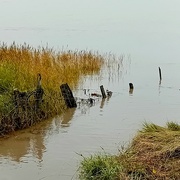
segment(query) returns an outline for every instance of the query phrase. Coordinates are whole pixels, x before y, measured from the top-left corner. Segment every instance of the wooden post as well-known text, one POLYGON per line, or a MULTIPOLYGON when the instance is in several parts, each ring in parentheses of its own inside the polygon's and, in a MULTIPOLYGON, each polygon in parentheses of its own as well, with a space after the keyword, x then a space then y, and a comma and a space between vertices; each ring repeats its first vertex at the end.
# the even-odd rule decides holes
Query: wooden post
POLYGON ((130 89, 134 89, 133 83, 129 83, 129 87, 130 89))
POLYGON ((159 66, 159 72, 160 82, 162 80, 161 69, 159 66))
POLYGON ((67 83, 66 84, 62 84, 60 87, 62 95, 64 99, 65 103, 68 108, 72 108, 77 107, 77 105, 72 92, 70 88, 67 83))
POLYGON ((129 94, 132 94, 134 89, 133 83, 129 83, 129 94))
POLYGON ((101 85, 100 88, 102 94, 102 98, 106 98, 106 95, 103 85, 101 85))

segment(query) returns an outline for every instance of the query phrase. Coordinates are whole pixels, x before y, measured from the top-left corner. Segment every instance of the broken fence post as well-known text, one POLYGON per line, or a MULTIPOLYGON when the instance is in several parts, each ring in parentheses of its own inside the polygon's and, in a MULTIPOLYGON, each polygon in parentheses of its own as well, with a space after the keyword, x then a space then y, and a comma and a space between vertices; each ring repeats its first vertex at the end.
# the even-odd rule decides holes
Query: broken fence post
POLYGON ((104 89, 103 85, 101 85, 100 88, 102 94, 102 98, 106 98, 107 97, 104 89))
POLYGON ((72 108, 77 107, 77 105, 72 92, 70 88, 67 83, 66 84, 62 84, 60 87, 62 95, 64 99, 65 103, 68 108, 72 108))

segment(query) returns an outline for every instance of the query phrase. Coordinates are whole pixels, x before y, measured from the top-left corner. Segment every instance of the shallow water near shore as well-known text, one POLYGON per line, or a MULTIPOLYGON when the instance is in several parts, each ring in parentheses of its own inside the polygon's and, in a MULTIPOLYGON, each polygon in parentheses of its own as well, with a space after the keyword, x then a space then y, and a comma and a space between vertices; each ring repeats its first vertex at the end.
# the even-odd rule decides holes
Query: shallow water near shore
POLYGON ((69 109, 63 114, 43 122, 29 129, 16 132, 8 138, 0 140, 1 148, 0 147, 1 177, 5 179, 43 179, 47 180, 66 179, 77 179, 78 164, 82 159, 81 155, 86 156, 98 152, 117 153, 121 146, 126 146, 133 137, 144 121, 151 122, 164 126, 166 122, 171 120, 179 122, 179 117, 180 95, 178 79, 176 72, 180 68, 180 64, 162 64, 163 73, 163 80, 159 86, 158 67, 154 64, 131 64, 129 69, 125 70, 124 74, 120 77, 115 73, 113 78, 108 79, 109 75, 105 76, 101 78, 97 77, 86 77, 74 93, 76 97, 86 98, 83 89, 89 89, 89 93, 93 92, 100 93, 99 87, 102 83, 106 89, 113 91, 113 96, 102 101, 102 98, 95 98, 95 103, 91 106, 86 104, 81 104, 75 109, 69 109), (134 82, 134 90, 132 94, 129 93, 128 82, 134 82), (146 73, 142 73, 141 69, 145 69, 146 73))
POLYGON ((179 8, 180 2, 176 0, 171 2, 163 0, 147 2, 140 0, 135 2, 114 0, 110 2, 101 1, 85 1, 79 0, 72 2, 63 0, 41 1, 4 0, 0 2, 0 13, 1 17, 0 24, 0 41, 10 44, 14 41, 18 44, 22 44, 25 42, 35 47, 48 45, 56 50, 63 49, 75 49, 82 50, 87 49, 97 51, 102 54, 110 52, 118 56, 123 54, 124 59, 119 69, 115 64, 111 70, 105 69, 100 76, 87 76, 81 79, 81 83, 73 91, 75 97, 88 99, 90 93, 100 93, 99 85, 104 85, 104 88, 113 92, 112 97, 102 100, 102 98, 95 98, 95 102, 92 106, 80 103, 76 109, 70 109, 63 114, 43 122, 31 128, 14 133, 7 138, 0 140, 0 180, 24 179, 29 180, 64 180, 77 179, 78 171, 78 165, 82 159, 81 154, 87 156, 98 152, 117 153, 121 146, 127 146, 144 121, 151 122, 161 125, 165 125, 167 121, 171 121, 180 122, 180 113, 179 109, 180 105, 180 67, 179 54, 180 39, 179 8), (162 79, 161 84, 159 81, 158 67, 162 68, 162 79), (134 83, 134 91, 129 94, 129 83, 134 83), (88 91, 84 95, 84 89, 88 91))

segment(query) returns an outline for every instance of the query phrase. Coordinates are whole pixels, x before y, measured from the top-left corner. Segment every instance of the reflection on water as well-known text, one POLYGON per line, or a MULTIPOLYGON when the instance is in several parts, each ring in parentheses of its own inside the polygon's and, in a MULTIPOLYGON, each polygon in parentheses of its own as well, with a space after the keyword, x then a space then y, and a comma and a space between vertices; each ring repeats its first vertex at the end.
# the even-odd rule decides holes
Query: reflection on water
POLYGON ((23 162, 22 158, 30 153, 40 161, 43 159, 43 153, 44 153, 46 149, 44 145, 44 136, 45 135, 41 134, 40 130, 33 129, 28 132, 28 130, 15 133, 11 136, 8 138, 4 140, 2 138, 0 141, 1 146, 0 151, 0 157, 4 157, 9 158, 14 161, 21 162, 23 162))
POLYGON ((104 97, 101 101, 101 103, 100 108, 103 109, 105 102, 106 99, 104 97))
POLYGON ((134 89, 130 89, 129 91, 129 95, 133 95, 133 93, 134 89))
MULTIPOLYGON (((63 127, 67 127, 71 124, 69 122, 71 121, 75 112, 76 108, 70 108, 72 109, 67 109, 67 111, 61 115, 61 126, 63 127)), ((56 121, 59 122, 59 120, 56 121)))

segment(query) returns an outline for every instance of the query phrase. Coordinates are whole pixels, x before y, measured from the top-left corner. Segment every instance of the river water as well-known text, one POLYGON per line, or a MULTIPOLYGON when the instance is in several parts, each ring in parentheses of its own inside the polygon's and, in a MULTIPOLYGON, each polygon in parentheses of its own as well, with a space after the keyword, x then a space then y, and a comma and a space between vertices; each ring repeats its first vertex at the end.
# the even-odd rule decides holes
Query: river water
POLYGON ((114 54, 118 57, 123 55, 124 59, 119 69, 115 64, 111 69, 105 69, 100 76, 83 77, 78 87, 73 92, 76 97, 87 98, 89 93, 99 93, 99 86, 102 85, 113 92, 112 97, 106 99, 96 98, 95 103, 91 106, 80 103, 76 109, 70 109, 61 115, 45 121, 29 129, 16 132, 8 138, 0 141, 0 180, 33 180, 64 180, 77 179, 77 174, 78 166, 82 158, 80 154, 87 156, 97 152, 117 153, 120 148, 127 145, 145 121, 165 125, 167 121, 172 121, 179 122, 180 113, 179 109, 180 105, 180 59, 180 53, 179 49, 180 43, 180 10, 179 12, 180 1, 176 0, 155 0, 150 1, 140 0, 135 1, 125 0, 113 0, 109 1, 99 0, 93 0, 89 1, 77 0, 72 1, 68 0, 0 0, 0 41, 10 44, 14 41, 19 44, 27 43, 34 47, 45 46, 53 47, 54 49, 89 50, 98 51, 103 54, 108 53, 114 54), (158 66, 162 68, 162 80, 160 85, 159 79, 158 66), (129 94, 129 84, 131 81, 134 85, 134 91, 129 94), (88 94, 84 94, 83 88, 87 90, 88 94))

